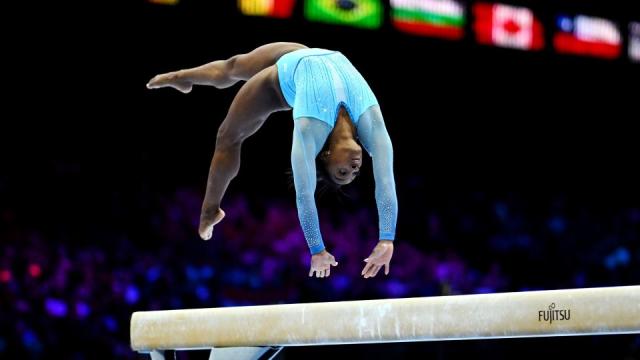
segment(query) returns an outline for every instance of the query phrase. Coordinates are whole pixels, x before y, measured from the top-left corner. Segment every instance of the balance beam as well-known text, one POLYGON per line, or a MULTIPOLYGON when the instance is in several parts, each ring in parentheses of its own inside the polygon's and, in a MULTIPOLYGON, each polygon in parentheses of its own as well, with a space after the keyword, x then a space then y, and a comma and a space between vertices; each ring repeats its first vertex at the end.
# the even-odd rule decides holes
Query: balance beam
POLYGON ((166 350, 210 349, 221 347, 247 347, 320 345, 473 339, 583 335, 626 334, 640 333, 640 286, 612 287, 486 294, 339 302, 291 304, 200 309, 136 312, 131 317, 131 345, 133 350, 159 356, 157 351, 166 350))

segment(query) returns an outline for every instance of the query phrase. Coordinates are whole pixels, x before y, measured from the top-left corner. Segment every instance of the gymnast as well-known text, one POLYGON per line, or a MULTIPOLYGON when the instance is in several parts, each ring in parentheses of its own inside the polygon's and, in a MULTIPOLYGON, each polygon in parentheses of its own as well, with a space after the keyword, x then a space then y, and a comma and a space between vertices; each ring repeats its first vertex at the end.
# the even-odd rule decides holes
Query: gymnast
POLYGON ((224 120, 219 127, 200 218, 199 233, 203 240, 212 238, 213 228, 226 216, 220 205, 230 181, 239 173, 241 144, 260 129, 269 115, 275 112, 293 109, 293 134, 291 160, 299 221, 311 253, 309 276, 330 277, 331 266, 337 266, 338 262, 325 248, 320 231, 318 215, 314 197, 317 181, 324 181, 338 187, 351 183, 360 173, 362 162, 362 145, 372 158, 379 226, 379 240, 368 258, 361 274, 365 278, 375 277, 382 267, 389 273, 398 210, 393 169, 393 149, 377 99, 363 77, 343 54, 337 51, 307 47, 301 44, 280 42, 263 45, 248 53, 208 63, 198 67, 161 74, 154 77, 146 84, 149 89, 171 87, 188 94, 194 85, 206 85, 221 89, 229 87, 240 81, 246 81, 235 97, 224 120))

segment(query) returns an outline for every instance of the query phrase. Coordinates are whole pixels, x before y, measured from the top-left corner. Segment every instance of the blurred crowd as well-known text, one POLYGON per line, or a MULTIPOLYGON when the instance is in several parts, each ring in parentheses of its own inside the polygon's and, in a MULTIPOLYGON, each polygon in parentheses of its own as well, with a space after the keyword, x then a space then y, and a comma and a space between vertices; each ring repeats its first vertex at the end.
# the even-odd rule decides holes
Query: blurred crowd
MULTIPOLYGON (((149 209, 134 215, 140 220, 137 227, 91 228, 39 229, 37 225, 24 221, 9 207, 0 207, 0 358, 12 354, 20 358, 59 357, 67 359, 137 358, 129 348, 128 329, 130 316, 133 311, 148 310, 446 295, 561 288, 625 285, 637 283, 640 258, 640 208, 621 207, 614 211, 598 213, 572 204, 561 196, 540 200, 533 206, 519 196, 496 196, 481 192, 467 193, 464 200, 452 198, 449 203, 436 203, 422 213, 404 214, 409 220, 400 224, 390 274, 386 276, 381 272, 374 279, 363 279, 360 275, 366 257, 375 246, 377 233, 377 215, 374 208, 345 211, 320 209, 323 236, 328 249, 340 263, 328 279, 307 278, 310 255, 298 223, 294 202, 271 200, 258 206, 242 195, 234 195, 225 201, 226 219, 215 229, 213 239, 207 242, 200 240, 197 234, 201 193, 185 187, 158 201, 149 209)), ((131 209, 117 209, 113 210, 131 214, 131 209)))

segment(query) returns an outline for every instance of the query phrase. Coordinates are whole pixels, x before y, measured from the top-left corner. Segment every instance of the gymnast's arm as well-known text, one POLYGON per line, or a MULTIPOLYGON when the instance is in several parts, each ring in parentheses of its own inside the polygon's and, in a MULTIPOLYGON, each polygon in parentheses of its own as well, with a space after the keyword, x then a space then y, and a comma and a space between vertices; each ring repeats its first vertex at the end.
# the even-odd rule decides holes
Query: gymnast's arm
POLYGON ((310 278, 315 273, 318 278, 330 277, 331 266, 337 266, 338 264, 334 257, 325 249, 320 231, 318 216, 314 195, 316 184, 316 177, 315 158, 322 148, 331 130, 329 126, 320 121, 308 118, 294 119, 294 131, 291 158, 299 220, 307 243, 312 254, 309 274, 310 278))
POLYGON ((396 193, 393 166, 393 147, 382 116, 379 107, 375 106, 366 111, 359 120, 357 131, 359 139, 372 158, 375 183, 375 194, 378 211, 379 221, 379 240, 394 240, 395 234, 398 210, 398 205, 396 193))
POLYGON ((391 141, 385 126, 379 106, 374 106, 367 110, 360 118, 358 124, 358 135, 361 142, 372 158, 375 183, 375 195, 377 204, 379 220, 379 241, 374 248, 369 257, 364 260, 366 264, 361 273, 365 278, 375 277, 380 269, 384 266, 386 276, 389 272, 391 259, 393 255, 393 241, 395 237, 395 231, 398 209, 393 170, 393 150, 391 141))

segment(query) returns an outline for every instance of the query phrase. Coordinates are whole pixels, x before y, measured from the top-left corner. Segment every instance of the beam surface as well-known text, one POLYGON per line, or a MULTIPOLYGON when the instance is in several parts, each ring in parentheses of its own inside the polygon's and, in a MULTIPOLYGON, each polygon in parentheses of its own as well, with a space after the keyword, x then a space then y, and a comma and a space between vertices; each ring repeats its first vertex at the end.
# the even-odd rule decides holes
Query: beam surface
POLYGON ((640 333, 640 286, 614 287, 468 295, 338 302, 291 304, 201 309, 136 312, 131 317, 131 344, 133 349, 142 352, 166 349, 197 349, 217 347, 284 346, 317 345, 492 338, 608 334, 640 333))

